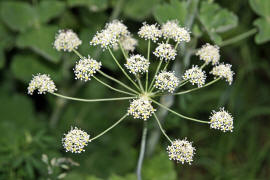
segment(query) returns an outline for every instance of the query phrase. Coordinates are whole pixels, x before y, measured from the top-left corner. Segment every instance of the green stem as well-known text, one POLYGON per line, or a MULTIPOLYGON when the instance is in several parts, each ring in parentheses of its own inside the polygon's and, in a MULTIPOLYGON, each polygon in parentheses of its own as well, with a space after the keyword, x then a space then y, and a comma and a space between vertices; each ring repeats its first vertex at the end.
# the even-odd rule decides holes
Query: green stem
POLYGON ((163 61, 163 59, 161 59, 159 63, 155 73, 151 82, 150 87, 149 85, 150 92, 152 92, 154 88, 153 84, 155 80, 155 76, 156 76, 160 68, 163 61))
POLYGON ((193 118, 188 117, 178 113, 175 111, 163 105, 152 99, 151 99, 154 103, 167 110, 180 117, 185 119, 197 122, 209 124, 211 122, 207 121, 204 121, 193 118))
POLYGON ((184 94, 197 90, 208 86, 216 82, 222 78, 218 78, 208 83, 201 87, 195 88, 180 92, 172 94, 175 95, 179 95, 184 94))
POLYGON ((103 135, 109 131, 117 125, 122 121, 129 115, 127 114, 126 114, 111 126, 104 131, 99 134, 88 141, 90 142, 98 138, 103 135))
POLYGON ((246 32, 241 34, 229 39, 222 42, 221 41, 220 47, 223 47, 237 42, 244 39, 249 37, 256 33, 257 33, 257 29, 255 28, 252 29, 246 32))
POLYGON ((108 75, 101 71, 97 71, 105 77, 119 84, 132 92, 136 93, 134 94, 140 94, 138 92, 126 85, 120 81, 108 75))
POLYGON ((169 141, 172 143, 172 141, 165 132, 165 130, 163 129, 161 124, 158 118, 154 112, 154 116, 157 122, 160 129, 163 134, 168 140, 169 141))
POLYGON ((119 41, 119 45, 122 52, 126 60, 128 59, 128 56, 123 48, 121 43, 119 41))
POLYGON ((95 79, 102 84, 109 88, 113 90, 121 93, 130 95, 135 96, 136 94, 131 93, 124 91, 121 90, 113 87, 104 82, 98 78, 94 76, 93 75, 94 79, 95 79))
POLYGON ((108 48, 109 51, 115 62, 124 74, 133 84, 140 92, 141 90, 138 86, 130 77, 125 71, 119 63, 115 56, 114 55, 110 48, 108 48))
POLYGON ((136 78, 142 91, 144 92, 144 88, 143 87, 139 76, 137 75, 136 74, 136 78))
POLYGON ((123 100, 134 99, 135 97, 136 96, 132 97, 128 97, 114 98, 97 99, 84 99, 71 97, 63 95, 56 93, 50 93, 52 94, 59 97, 66 99, 77 101, 86 102, 95 102, 108 101, 112 101, 123 100))
POLYGON ((141 180, 142 179, 141 176, 141 171, 144 158, 145 150, 146 143, 147 131, 147 121, 144 121, 144 125, 142 133, 141 145, 140 150, 139 160, 138 161, 136 173, 137 175, 137 180, 141 180))
MULTIPOLYGON (((148 40, 148 45, 147 56, 147 60, 150 61, 150 56, 151 42, 152 41, 148 40)), ((149 75, 147 70, 146 74, 146 78, 145 91, 149 90, 148 89, 148 81, 149 75)))
POLYGON ((77 50, 73 49, 72 49, 74 53, 78 55, 82 60, 83 58, 83 57, 77 50))
POLYGON ((199 68, 202 69, 208 64, 206 62, 199 68))
POLYGON ((177 42, 174 48, 176 50, 179 44, 179 42, 177 42))

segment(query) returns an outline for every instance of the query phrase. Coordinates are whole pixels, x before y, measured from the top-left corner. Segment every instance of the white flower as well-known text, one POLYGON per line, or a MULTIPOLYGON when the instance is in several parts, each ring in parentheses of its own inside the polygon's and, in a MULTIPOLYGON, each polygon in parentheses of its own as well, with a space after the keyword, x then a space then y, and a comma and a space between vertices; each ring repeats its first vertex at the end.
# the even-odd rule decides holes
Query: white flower
POLYGON ((90 42, 90 45, 96 46, 100 45, 102 48, 107 49, 105 48, 110 48, 116 46, 118 41, 115 35, 109 30, 106 29, 101 31, 96 33, 96 34, 90 42))
POLYGON ((192 68, 186 71, 184 75, 183 74, 183 78, 184 80, 188 80, 193 84, 191 85, 197 84, 199 88, 200 87, 201 87, 205 84, 206 76, 205 72, 203 71, 196 65, 197 66, 192 66, 192 68))
POLYGON ((220 108, 220 111, 216 112, 217 111, 213 111, 211 116, 210 119, 210 128, 217 129, 223 131, 223 132, 230 131, 232 132, 233 130, 233 118, 228 112, 223 109, 225 108, 220 108))
POLYGON ((207 43, 207 44, 204 45, 198 50, 199 51, 195 54, 200 57, 201 60, 205 61, 205 63, 209 64, 211 61, 213 66, 214 65, 215 65, 219 63, 220 58, 219 47, 215 45, 216 46, 211 45, 207 43))
POLYGON ((234 72, 231 69, 231 65, 229 64, 223 64, 223 63, 218 65, 214 67, 213 67, 212 71, 210 73, 214 75, 215 76, 222 77, 220 78, 225 78, 226 80, 229 84, 230 85, 232 84, 234 72))
POLYGON ((151 101, 146 97, 141 97, 141 98, 133 100, 130 105, 129 109, 128 110, 128 114, 133 116, 134 119, 142 119, 146 120, 150 117, 151 117, 154 112, 156 111, 151 104, 151 101))
POLYGON ((111 32, 111 33, 115 35, 116 38, 118 39, 123 36, 128 36, 130 33, 127 28, 128 27, 124 25, 121 21, 117 20, 113 20, 112 22, 106 24, 105 29, 106 29, 111 32))
POLYGON ((158 27, 158 25, 156 24, 149 25, 144 22, 142 27, 140 29, 138 33, 138 35, 142 38, 146 40, 153 40, 151 41, 155 42, 160 38, 162 34, 158 27))
POLYGON ((183 165, 185 162, 188 163, 190 165, 193 160, 193 155, 194 157, 195 151, 196 149, 191 145, 193 144, 185 139, 182 140, 176 140, 171 144, 172 145, 167 147, 167 150, 169 157, 170 160, 175 160, 178 164, 180 161, 183 165))
POLYGON ((148 67, 149 69, 150 62, 142 56, 140 55, 134 55, 132 56, 127 59, 127 63, 125 65, 130 72, 131 73, 135 74, 148 72, 148 67))
POLYGON ((120 38, 120 42, 124 50, 128 51, 132 51, 132 52, 134 51, 136 46, 137 46, 138 42, 137 40, 130 35, 128 36, 122 36, 124 37, 120 38))
POLYGON ((76 64, 74 69, 75 79, 78 79, 86 81, 91 80, 91 76, 93 76, 96 72, 97 71, 101 68, 101 62, 99 62, 93 59, 88 56, 88 58, 84 57, 84 58, 79 60, 76 64))
POLYGON ((163 91, 166 90, 167 90, 171 93, 178 87, 179 83, 179 79, 175 76, 174 72, 162 72, 158 74, 155 78, 156 79, 155 82, 154 87, 155 87, 163 91))
POLYGON ((81 130, 76 127, 73 129, 72 127, 71 129, 65 136, 62 140, 64 148, 65 148, 66 152, 70 152, 69 151, 73 153, 80 153, 85 151, 84 148, 85 147, 89 144, 87 143, 90 142, 89 137, 90 139, 90 135, 89 135, 85 132, 81 130))
POLYGON ((70 52, 74 49, 77 49, 80 44, 81 46, 82 41, 78 38, 77 34, 75 33, 71 30, 59 30, 59 31, 56 35, 54 45, 55 49, 59 51, 61 50, 70 52))
POLYGON ((177 42, 182 42, 180 41, 189 42, 190 40, 190 32, 184 28, 180 27, 178 21, 176 20, 170 20, 172 21, 167 21, 166 23, 162 25, 161 29, 163 37, 165 37, 165 39, 172 39, 177 42))
POLYGON ((173 48, 172 47, 170 44, 160 43, 158 47, 157 47, 153 53, 156 56, 162 59, 169 60, 174 60, 176 55, 176 50, 173 48))
POLYGON ((53 93, 54 92, 57 90, 55 85, 53 81, 51 79, 49 75, 43 74, 38 74, 34 76, 33 77, 30 83, 29 82, 28 90, 28 94, 32 95, 33 93, 36 89, 38 90, 38 94, 45 94, 47 92, 53 93))

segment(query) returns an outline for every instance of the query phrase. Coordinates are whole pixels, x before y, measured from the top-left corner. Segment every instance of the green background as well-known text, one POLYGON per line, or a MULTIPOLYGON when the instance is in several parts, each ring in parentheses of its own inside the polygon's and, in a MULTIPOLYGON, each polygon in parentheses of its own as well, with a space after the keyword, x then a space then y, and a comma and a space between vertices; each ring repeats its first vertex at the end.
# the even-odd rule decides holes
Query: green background
MULTIPOLYGON (((178 19, 181 25, 188 26, 192 34, 192 40, 185 49, 181 49, 175 63, 176 71, 180 73, 192 64, 201 64, 198 58, 188 55, 206 42, 221 45, 221 61, 231 64, 235 73, 233 85, 229 86, 224 80, 214 85, 193 93, 172 98, 163 98, 162 103, 171 104, 173 109, 186 115, 208 121, 211 110, 224 106, 234 117, 234 133, 225 133, 213 130, 207 126, 184 120, 164 111, 159 111, 164 121, 164 127, 171 138, 188 138, 197 149, 192 166, 177 164, 169 160, 166 151, 168 143, 163 136, 159 137, 159 131, 153 119, 149 119, 148 146, 142 172, 143 180, 207 179, 237 179, 270 179, 270 125, 269 121, 270 111, 270 72, 269 54, 270 44, 270 0, 230 0, 210 1, 189 0, 185 1, 169 0, 51 0, 0 0, 0 7, 0 171, 0 179, 55 179, 59 174, 67 173, 65 179, 110 180, 136 180, 135 172, 140 146, 142 120, 134 120, 130 117, 106 135, 88 145, 85 153, 79 154, 64 153, 61 143, 61 139, 71 126, 78 126, 93 135, 99 133, 118 119, 127 111, 128 102, 81 103, 68 101, 49 95, 27 95, 27 86, 33 74, 40 73, 50 74, 61 94, 85 98, 102 98, 119 96, 93 80, 85 83, 75 81, 72 68, 78 58, 72 53, 57 52, 52 46, 56 32, 60 29, 72 29, 78 33, 83 42, 79 49, 82 54, 91 56, 101 61, 106 72, 122 80, 126 81, 107 52, 90 46, 89 43, 95 32, 103 28, 106 22, 116 18, 121 19, 135 36, 143 21, 161 23, 171 19, 178 19), (54 164, 55 158, 65 157, 77 162, 81 166, 65 167, 52 166, 53 174, 48 175, 48 165, 40 159, 45 153, 51 161, 50 165, 54 164), (227 45, 225 41, 245 32, 253 32, 250 37, 227 45)), ((139 39, 138 53, 146 54, 147 43, 139 39)), ((119 52, 115 52, 122 63, 123 59, 119 52)))

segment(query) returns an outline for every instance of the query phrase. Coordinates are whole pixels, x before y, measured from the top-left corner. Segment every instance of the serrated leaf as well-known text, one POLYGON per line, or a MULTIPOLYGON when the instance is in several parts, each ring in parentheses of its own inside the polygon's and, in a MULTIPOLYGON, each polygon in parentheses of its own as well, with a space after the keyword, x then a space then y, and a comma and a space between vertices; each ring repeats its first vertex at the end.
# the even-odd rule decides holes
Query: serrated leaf
POLYGON ((11 67, 11 69, 15 77, 27 83, 32 79, 32 75, 36 75, 38 73, 44 74, 42 73, 53 75, 52 79, 55 80, 55 75, 56 77, 54 70, 51 68, 46 64, 42 63, 42 62, 37 56, 29 55, 15 55, 12 60, 11 67))
POLYGON ((52 43, 53 45, 55 35, 58 29, 57 27, 53 26, 43 26, 37 29, 33 29, 24 33, 20 34, 17 40, 16 44, 21 48, 29 48, 50 61, 55 62, 59 62, 61 54, 54 49, 52 43))
POLYGON ((270 17, 270 1, 268 0, 249 0, 250 5, 252 8, 258 15, 266 17, 270 17))
POLYGON ((40 22, 45 23, 54 18, 60 15, 65 9, 65 3, 60 1, 53 1, 43 0, 38 4, 37 11, 39 15, 39 18, 40 22))
POLYGON ((160 23, 163 23, 167 21, 168 20, 172 20, 177 19, 180 23, 182 26, 183 24, 184 26, 187 13, 187 3, 183 1, 181 2, 176 0, 172 0, 170 4, 157 5, 154 11, 154 16, 156 20, 160 23))
POLYGON ((68 6, 73 7, 80 6, 87 7, 92 11, 99 11, 107 8, 108 4, 108 0, 97 0, 99 1, 95 0, 67 0, 68 6))
POLYGON ((145 18, 146 16, 150 15, 155 5, 159 3, 160 0, 128 0, 125 5, 123 12, 126 16, 136 20, 141 20, 145 18))
POLYGON ((238 22, 238 17, 232 12, 226 9, 219 6, 218 4, 203 1, 200 8, 199 18, 204 27, 212 40, 217 44, 221 44, 222 39, 218 33, 226 32, 227 31, 237 26, 238 22))
POLYGON ((35 9, 29 4, 25 2, 21 2, 15 1, 16 2, 9 1, 7 2, 5 2, 1 3, 1 7, 0 9, 1 13, 1 17, 2 19, 12 30, 19 31, 23 32, 24 31, 35 24, 37 22, 37 18, 35 9))
POLYGON ((261 44, 266 42, 270 40, 270 21, 266 20, 268 19, 262 18, 260 18, 254 21, 254 25, 258 27, 259 29, 259 33, 256 35, 255 40, 257 44, 261 44))

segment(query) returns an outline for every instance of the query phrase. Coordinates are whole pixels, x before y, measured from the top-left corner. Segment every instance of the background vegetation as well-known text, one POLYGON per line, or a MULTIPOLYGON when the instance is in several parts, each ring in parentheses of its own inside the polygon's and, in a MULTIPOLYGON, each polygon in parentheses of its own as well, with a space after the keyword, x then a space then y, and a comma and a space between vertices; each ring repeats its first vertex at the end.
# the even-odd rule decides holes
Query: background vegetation
MULTIPOLYGON (((108 54, 89 46, 89 42, 95 32, 103 27, 111 19, 120 18, 135 35, 143 21, 161 23, 170 19, 178 19, 182 25, 190 27, 193 40, 187 46, 182 48, 174 66, 179 74, 184 68, 199 61, 192 54, 194 50, 207 42, 215 43, 221 46, 222 61, 232 64, 236 74, 234 83, 229 87, 224 81, 194 93, 174 98, 164 97, 162 101, 168 105, 173 104, 173 108, 185 114, 202 119, 208 119, 210 111, 224 105, 235 117, 235 128, 233 133, 224 133, 212 130, 200 124, 189 122, 162 111, 158 111, 164 122, 164 127, 172 138, 188 137, 198 149, 192 166, 176 164, 168 159, 165 149, 168 145, 166 139, 160 137, 156 126, 149 120, 151 128, 148 138, 147 155, 143 167, 143 176, 145 180, 207 179, 269 179, 270 175, 270 123, 269 119, 270 113, 270 70, 269 54, 270 44, 270 0, 264 0, 200 0, 60 0, 56 1, 44 0, 0 0, 0 7, 0 118, 0 179, 43 179, 61 177, 66 175, 65 179, 110 180, 133 180, 137 178, 134 174, 138 156, 141 136, 142 121, 129 119, 97 141, 90 143, 85 153, 78 155, 64 152, 61 143, 62 136, 72 125, 80 127, 95 135, 118 119, 127 108, 127 102, 83 103, 70 102, 47 95, 27 96, 27 86, 34 73, 46 73, 51 75, 61 93, 78 97, 97 98, 113 96, 112 92, 96 82, 79 83, 74 80, 72 69, 77 57, 71 53, 58 53, 52 46, 57 29, 69 28, 78 33, 84 44, 78 50, 85 55, 89 54, 102 62, 106 71, 118 77, 122 77, 108 54), (246 32, 249 38, 232 41, 227 40, 246 32)), ((140 39, 138 52, 146 54, 146 43, 140 39)))

